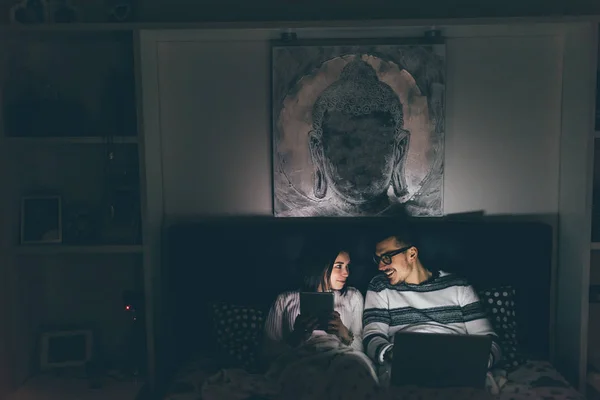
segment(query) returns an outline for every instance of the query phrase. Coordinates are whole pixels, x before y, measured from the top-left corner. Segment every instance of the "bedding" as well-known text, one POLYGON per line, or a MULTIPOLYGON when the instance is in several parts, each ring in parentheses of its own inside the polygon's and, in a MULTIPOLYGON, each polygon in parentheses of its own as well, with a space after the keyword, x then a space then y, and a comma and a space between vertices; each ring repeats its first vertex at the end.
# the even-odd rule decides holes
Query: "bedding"
POLYGON ((338 338, 333 335, 322 334, 313 336, 302 345, 283 354, 274 361, 265 374, 254 374, 238 369, 226 369, 209 378, 202 387, 201 396, 202 400, 240 400, 253 396, 270 399, 288 399, 292 400, 334 398, 378 398, 381 390, 378 384, 376 372, 371 362, 364 353, 342 344, 338 338))
POLYGON ((213 322, 213 327, 217 342, 219 352, 226 361, 228 366, 242 368, 247 371, 254 372, 260 369, 258 358, 265 320, 266 311, 260 308, 246 305, 235 304, 227 302, 216 302, 212 304, 213 322))
POLYGON ((327 398, 344 399, 348 398, 361 399, 378 398, 380 393, 377 374, 370 359, 363 352, 342 344, 340 340, 334 335, 314 335, 304 344, 281 356, 274 361, 265 375, 269 382, 275 382, 278 387, 278 398, 287 399, 322 399, 327 398))
MULTIPOLYGON (((393 388, 386 394, 381 394, 381 397, 394 400, 429 399, 459 399, 536 400, 585 400, 585 397, 568 384, 564 378, 547 361, 528 361, 507 375, 508 380, 498 395, 491 395, 485 392, 467 389, 429 389, 408 387, 404 388, 393 388)), ((216 363, 210 360, 206 359, 193 362, 182 369, 177 376, 163 400, 210 400, 202 397, 202 389, 210 385, 215 394, 215 386, 225 388, 229 385, 238 383, 240 389, 245 384, 249 385, 248 374, 258 378, 254 387, 264 391, 262 395, 255 393, 248 385, 247 390, 238 390, 239 400, 277 399, 276 393, 268 391, 272 387, 259 375, 250 374, 240 369, 219 369, 216 363)), ((224 400, 228 397, 220 397, 224 400)))
POLYGON ((218 364, 208 359, 199 359, 183 368, 164 400, 239 400, 337 398, 400 400, 405 399, 461 399, 482 400, 486 399, 513 400, 535 399, 552 400, 581 400, 586 398, 569 385, 549 363, 541 361, 529 361, 519 347, 516 314, 516 291, 511 285, 481 288, 478 294, 504 350, 504 359, 494 376, 488 376, 486 391, 462 388, 450 389, 431 389, 411 387, 380 389, 376 386, 377 377, 370 360, 362 353, 357 353, 339 343, 338 339, 329 335, 314 337, 305 345, 276 361, 266 374, 259 374, 260 368, 257 363, 265 312, 262 308, 226 302, 212 303, 213 321, 220 356, 218 364))

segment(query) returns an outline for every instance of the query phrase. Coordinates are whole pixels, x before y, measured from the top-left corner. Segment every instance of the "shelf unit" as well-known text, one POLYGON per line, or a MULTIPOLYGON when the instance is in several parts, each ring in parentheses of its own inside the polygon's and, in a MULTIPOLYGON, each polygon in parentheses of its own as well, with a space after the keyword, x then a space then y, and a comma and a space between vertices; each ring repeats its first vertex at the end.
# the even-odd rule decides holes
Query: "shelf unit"
POLYGON ((103 137, 70 137, 66 136, 64 137, 7 137, 6 140, 9 144, 30 144, 43 143, 48 144, 57 143, 88 144, 107 144, 111 143, 120 144, 137 144, 139 139, 135 136, 116 136, 111 138, 103 137))
POLYGON ((141 254, 143 250, 142 245, 23 245, 15 248, 15 253, 24 255, 41 254, 106 254, 141 254))
POLYGON ((595 118, 595 130, 593 134, 594 138, 592 181, 592 219, 591 224, 592 230, 591 234, 589 279, 590 289, 587 351, 589 372, 587 381, 588 385, 588 395, 594 398, 598 398, 599 389, 598 382, 598 372, 600 369, 600 302, 598 302, 597 290, 600 285, 600 42, 597 51, 596 66, 597 72, 595 118))
POLYGON ((6 296, 11 304, 21 304, 20 311, 12 312, 9 320, 12 342, 12 368, 14 385, 18 386, 36 372, 36 343, 40 330, 47 325, 89 326, 103 345, 99 353, 103 361, 117 368, 123 364, 131 326, 123 306, 123 292, 144 292, 144 250, 141 225, 143 193, 141 182, 143 159, 138 138, 135 72, 134 33, 131 27, 108 24, 84 29, 66 27, 3 27, 0 42, 0 154, 2 161, 0 176, 2 196, 0 215, 0 250, 5 250, 0 260, 7 268, 11 291, 6 296), (57 194, 61 197, 62 243, 21 244, 22 196, 57 194))

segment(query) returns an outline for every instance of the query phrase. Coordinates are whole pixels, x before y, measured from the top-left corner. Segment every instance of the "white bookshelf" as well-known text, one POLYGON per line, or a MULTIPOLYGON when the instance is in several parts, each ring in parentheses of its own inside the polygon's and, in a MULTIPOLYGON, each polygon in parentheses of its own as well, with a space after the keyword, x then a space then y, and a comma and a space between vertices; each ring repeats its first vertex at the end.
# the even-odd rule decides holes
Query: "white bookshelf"
POLYGON ((7 144, 20 144, 24 145, 31 144, 29 145, 42 143, 49 144, 105 144, 109 143, 122 144, 137 144, 138 140, 137 136, 113 136, 109 138, 108 136, 104 137, 99 136, 77 137, 72 137, 66 136, 64 137, 10 137, 6 138, 7 144))
POLYGON ((600 373, 596 371, 590 371, 587 377, 588 389, 587 396, 588 400, 596 400, 600 399, 600 373))
POLYGON ((0 179, 3 202, 0 211, 0 250, 6 250, 2 260, 10 273, 12 290, 8 300, 22 307, 4 326, 12 331, 14 356, 11 364, 15 386, 20 387, 33 373, 38 331, 45 325, 85 325, 101 331, 102 355, 117 362, 127 342, 128 326, 122 303, 123 291, 144 291, 144 248, 141 233, 141 203, 143 195, 140 174, 143 162, 140 152, 137 118, 134 57, 134 35, 130 25, 106 24, 63 26, 20 26, 0 27, 0 148, 3 161, 0 179), (21 197, 36 194, 53 194, 62 196, 62 244, 20 244, 21 197), (122 214, 138 214, 137 221, 125 227, 112 227, 117 191, 133 193, 128 208, 120 208, 122 214), (29 96, 51 111, 28 115, 21 110, 36 109, 20 102, 29 101, 29 96), (79 235, 82 230, 94 234, 79 235))
MULTIPOLYGON (((600 393, 599 376, 598 372, 600 357, 600 305, 597 301, 597 290, 593 290, 600 284, 600 218, 598 206, 600 200, 597 194, 600 183, 600 130, 594 130, 593 146, 593 164, 591 181, 592 215, 592 235, 590 248, 589 279, 590 289, 587 352, 588 376, 588 397, 592 399, 597 399, 600 393)), ((600 71, 600 43, 596 43, 596 69, 600 71)), ((598 103, 595 106, 596 113, 599 108, 598 103)), ((598 85, 595 87, 600 87, 599 82, 594 82, 598 85)), ((594 114, 595 120, 599 117, 594 114)), ((598 125, 596 121, 596 129, 598 125)))

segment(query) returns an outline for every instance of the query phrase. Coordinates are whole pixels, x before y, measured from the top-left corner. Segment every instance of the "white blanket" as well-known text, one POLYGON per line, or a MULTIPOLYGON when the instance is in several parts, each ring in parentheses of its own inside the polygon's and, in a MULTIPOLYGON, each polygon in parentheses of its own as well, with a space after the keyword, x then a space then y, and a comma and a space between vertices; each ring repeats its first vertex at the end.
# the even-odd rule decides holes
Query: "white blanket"
MULTIPOLYGON (((547 361, 527 361, 529 362, 507 376, 495 373, 494 379, 501 392, 495 396, 490 393, 495 391, 492 387, 488 387, 488 391, 461 388, 451 389, 432 389, 412 387, 394 388, 379 396, 376 400, 408 400, 412 399, 431 400, 444 400, 448 399, 471 400, 477 399, 514 400, 585 400, 584 396, 578 393, 547 361)), ((200 400, 221 399, 268 400, 281 398, 279 385, 275 382, 267 380, 264 375, 251 375, 242 370, 231 369, 223 370, 214 375, 214 361, 205 359, 191 363, 181 370, 171 386, 164 400, 200 400)), ((342 382, 340 386, 350 386, 353 382, 342 382)))
POLYGON ((241 369, 224 369, 207 379, 204 383, 201 390, 201 400, 245 400, 254 396, 269 399, 276 399, 280 391, 277 383, 267 380, 263 375, 255 374, 251 374, 241 369))
POLYGON ((487 391, 467 388, 445 389, 431 389, 412 387, 387 387, 385 383, 380 387, 377 374, 370 359, 364 354, 344 345, 334 335, 322 335, 313 337, 303 345, 284 354, 275 361, 265 375, 252 374, 240 369, 226 369, 209 378, 202 386, 202 400, 239 400, 252 399, 269 400, 348 399, 365 400, 369 399, 398 400, 420 399, 424 400, 443 399, 479 400, 490 399, 499 392, 506 379, 501 375, 488 374, 487 391))
POLYGON ((275 361, 265 375, 250 374, 240 370, 223 370, 205 382, 202 388, 202 400, 239 400, 254 397, 263 399, 287 399, 291 400, 340 398, 367 399, 379 398, 383 391, 378 386, 377 376, 371 362, 365 354, 342 344, 335 336, 329 335, 314 336, 303 345, 284 354, 275 361))

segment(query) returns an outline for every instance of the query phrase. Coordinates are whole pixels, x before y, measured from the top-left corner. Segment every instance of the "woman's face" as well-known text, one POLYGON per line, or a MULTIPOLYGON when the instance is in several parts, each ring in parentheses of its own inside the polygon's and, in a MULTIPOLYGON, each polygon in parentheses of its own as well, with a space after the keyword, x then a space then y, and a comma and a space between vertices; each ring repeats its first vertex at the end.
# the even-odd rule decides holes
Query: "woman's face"
POLYGON ((348 253, 344 252, 340 252, 334 262, 329 282, 330 288, 333 290, 341 290, 345 286, 349 273, 350 257, 348 253))

